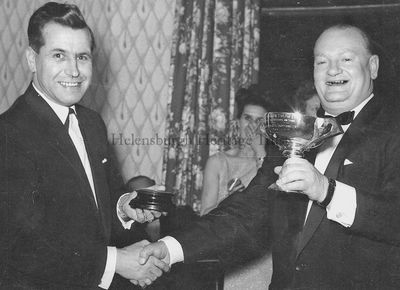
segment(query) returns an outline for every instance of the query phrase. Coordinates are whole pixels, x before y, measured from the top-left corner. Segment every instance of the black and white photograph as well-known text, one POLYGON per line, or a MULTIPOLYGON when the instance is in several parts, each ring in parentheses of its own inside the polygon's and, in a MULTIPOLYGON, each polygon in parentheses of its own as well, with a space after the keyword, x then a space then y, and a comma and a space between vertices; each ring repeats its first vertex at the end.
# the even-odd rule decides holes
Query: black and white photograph
POLYGON ((84 290, 88 289, 133 290, 269 290, 400 289, 400 0, 4 0, 0 0, 0 290, 84 290))

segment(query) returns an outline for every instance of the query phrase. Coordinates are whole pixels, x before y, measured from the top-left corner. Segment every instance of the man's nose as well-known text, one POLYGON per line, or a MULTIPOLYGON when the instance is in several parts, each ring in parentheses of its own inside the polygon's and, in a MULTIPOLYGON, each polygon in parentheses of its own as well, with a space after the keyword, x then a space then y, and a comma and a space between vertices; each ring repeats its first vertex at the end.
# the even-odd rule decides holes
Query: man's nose
POLYGON ((78 77, 80 74, 78 63, 76 59, 74 59, 69 61, 68 61, 67 65, 65 69, 65 73, 69 76, 74 77, 78 77))
POLYGON ((331 75, 336 75, 342 72, 342 70, 338 61, 330 61, 329 63, 328 74, 331 75))

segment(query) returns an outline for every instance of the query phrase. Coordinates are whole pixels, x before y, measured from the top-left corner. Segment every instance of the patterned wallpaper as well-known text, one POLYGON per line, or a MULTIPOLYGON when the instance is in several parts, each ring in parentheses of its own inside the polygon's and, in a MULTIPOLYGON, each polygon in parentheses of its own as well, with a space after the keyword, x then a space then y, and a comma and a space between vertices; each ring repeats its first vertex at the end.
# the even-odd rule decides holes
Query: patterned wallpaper
MULTIPOLYGON (((125 180, 140 174, 154 178, 158 183, 162 182, 163 139, 166 123, 168 87, 170 68, 171 47, 175 0, 71 0, 66 2, 77 4, 94 32, 97 48, 95 54, 93 83, 82 103, 100 112, 108 128, 109 140, 115 150, 125 180)), ((31 78, 25 59, 25 49, 27 45, 26 33, 28 20, 33 11, 47 1, 39 0, 0 0, 0 113, 5 111, 26 88, 31 78)))

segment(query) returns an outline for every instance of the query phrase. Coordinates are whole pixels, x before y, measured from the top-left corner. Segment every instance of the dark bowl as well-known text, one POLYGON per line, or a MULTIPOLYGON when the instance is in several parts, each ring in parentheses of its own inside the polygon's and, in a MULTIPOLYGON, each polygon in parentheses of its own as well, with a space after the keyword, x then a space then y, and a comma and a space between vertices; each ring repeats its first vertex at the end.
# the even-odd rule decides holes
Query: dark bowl
POLYGON ((138 208, 158 211, 161 212, 169 212, 174 208, 174 204, 172 200, 174 195, 173 193, 165 191, 161 191, 149 189, 141 189, 136 191, 138 196, 129 203, 132 208, 138 208))

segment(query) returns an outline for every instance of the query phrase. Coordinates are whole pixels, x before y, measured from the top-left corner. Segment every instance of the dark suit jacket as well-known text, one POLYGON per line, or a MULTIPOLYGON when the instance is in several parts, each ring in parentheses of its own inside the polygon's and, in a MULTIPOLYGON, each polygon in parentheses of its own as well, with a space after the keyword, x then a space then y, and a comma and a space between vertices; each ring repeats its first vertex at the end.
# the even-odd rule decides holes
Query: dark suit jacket
POLYGON ((0 171, 1 215, 0 219, 1 231, 0 237, 1 273, 0 289, 9 289, 13 287, 19 289, 86 289, 97 288, 104 271, 112 228, 117 229, 118 223, 115 218, 115 206, 122 180, 112 164, 112 158, 109 153, 105 125, 98 114, 77 104, 76 110, 91 166, 98 204, 97 208, 89 183, 77 152, 64 126, 52 109, 37 93, 31 85, 6 113, 0 116, 0 171))
MULTIPOLYGON (((326 171, 331 171, 336 179, 355 188, 357 199, 357 208, 354 223, 348 228, 326 218, 326 210, 314 205, 303 228, 308 200, 304 195, 267 190, 267 186, 274 182, 277 178, 272 169, 284 161, 275 147, 271 149, 261 169, 245 191, 233 195, 221 203, 219 207, 203 218, 189 231, 181 232, 174 235, 183 247, 185 262, 216 256, 226 263, 239 263, 244 257, 256 254, 263 245, 262 232, 266 233, 272 239, 273 271, 270 289, 400 289, 400 151, 399 106, 391 104, 387 105, 376 95, 361 111, 342 138, 326 171), (347 158, 353 164, 344 165, 347 158)), ((315 155, 315 150, 308 155, 315 155)))

